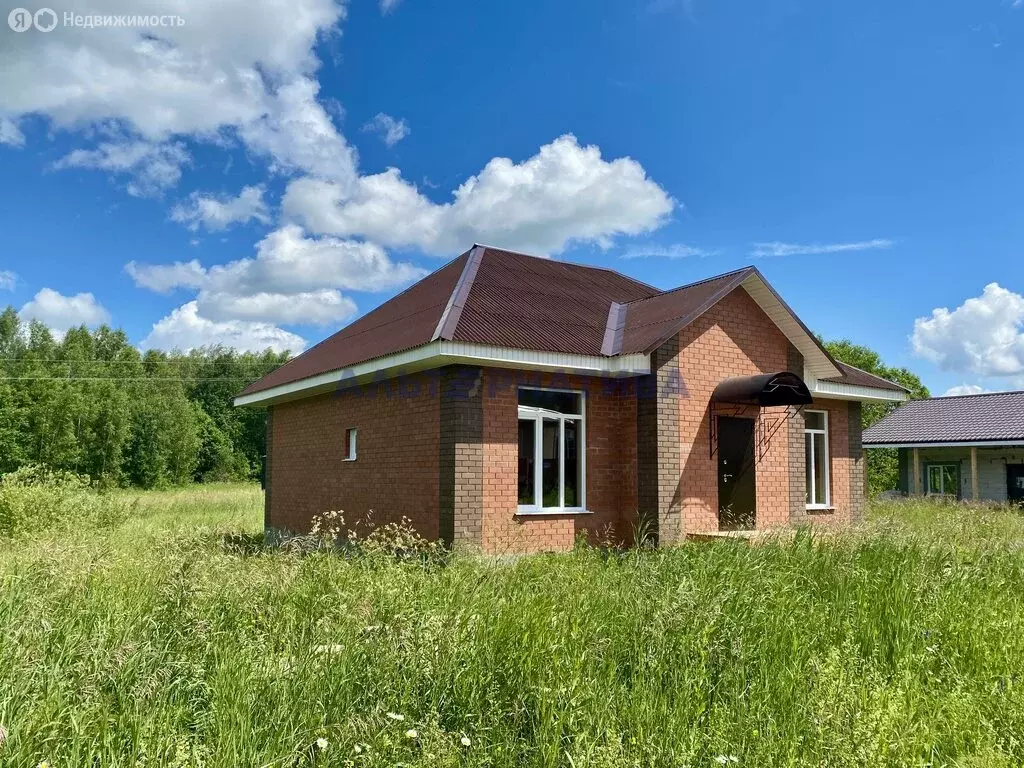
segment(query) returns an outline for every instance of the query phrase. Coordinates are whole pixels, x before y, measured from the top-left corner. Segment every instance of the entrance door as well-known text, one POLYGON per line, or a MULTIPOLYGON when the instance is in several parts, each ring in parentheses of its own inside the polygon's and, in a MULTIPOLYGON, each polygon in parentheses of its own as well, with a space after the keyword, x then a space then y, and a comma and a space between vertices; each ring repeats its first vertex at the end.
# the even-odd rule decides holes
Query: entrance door
POLYGON ((1007 464, 1008 499, 1013 503, 1024 504, 1024 464, 1007 464))
POLYGON ((754 458, 754 420, 729 417, 717 417, 718 454, 719 530, 749 530, 755 528, 756 488, 754 458))

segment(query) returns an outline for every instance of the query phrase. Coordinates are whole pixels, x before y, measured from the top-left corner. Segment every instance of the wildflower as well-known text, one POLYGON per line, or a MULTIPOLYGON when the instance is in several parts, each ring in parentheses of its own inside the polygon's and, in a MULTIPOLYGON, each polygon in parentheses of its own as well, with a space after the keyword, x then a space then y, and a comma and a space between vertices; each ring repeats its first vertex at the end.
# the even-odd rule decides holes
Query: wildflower
POLYGON ((718 755, 713 759, 720 765, 726 765, 730 763, 739 763, 739 758, 733 755, 718 755))
POLYGON ((316 744, 317 748, 323 751, 327 749, 329 745, 329 743, 326 738, 322 737, 318 737, 316 740, 316 744))
POLYGON ((398 721, 404 721, 404 717, 403 715, 391 712, 387 712, 387 717, 393 720, 398 721))
POLYGON ((37 768, 51 768, 51 764, 46 760, 44 760, 39 763, 38 762, 37 768))
POLYGON ((462 736, 460 740, 461 744, 465 747, 469 747, 472 743, 469 737, 465 736, 462 736))
POLYGON ((363 749, 361 745, 357 743, 354 747, 355 754, 362 754, 363 750, 363 749))
POLYGON ((418 739, 419 735, 417 729, 410 729, 406 731, 406 737, 410 739, 418 739))
POLYGON ((319 645, 315 647, 315 652, 318 654, 339 654, 344 650, 344 646, 339 644, 332 644, 330 645, 319 645))

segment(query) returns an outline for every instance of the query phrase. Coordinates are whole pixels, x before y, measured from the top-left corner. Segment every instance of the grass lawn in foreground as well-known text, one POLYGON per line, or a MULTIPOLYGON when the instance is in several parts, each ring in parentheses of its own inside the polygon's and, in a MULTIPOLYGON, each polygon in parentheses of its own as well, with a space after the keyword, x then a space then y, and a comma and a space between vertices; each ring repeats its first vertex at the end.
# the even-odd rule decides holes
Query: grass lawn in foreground
POLYGON ((105 502, 131 505, 129 519, 115 526, 0 540, 0 723, 8 733, 0 749, 0 766, 108 766, 700 766, 1007 766, 1024 764, 1024 522, 1017 512, 922 504, 876 504, 866 525, 835 536, 806 534, 752 547, 739 542, 692 543, 673 549, 611 553, 583 547, 570 554, 533 556, 506 563, 462 554, 446 561, 290 553, 259 548, 263 497, 256 486, 212 486, 165 492, 112 494, 105 502))

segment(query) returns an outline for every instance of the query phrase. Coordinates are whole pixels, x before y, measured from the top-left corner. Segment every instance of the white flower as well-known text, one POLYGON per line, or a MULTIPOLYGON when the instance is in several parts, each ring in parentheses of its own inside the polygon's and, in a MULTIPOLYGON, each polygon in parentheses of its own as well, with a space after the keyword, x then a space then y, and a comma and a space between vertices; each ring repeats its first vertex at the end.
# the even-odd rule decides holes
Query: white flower
POLYGON ((316 740, 316 745, 321 751, 326 750, 330 743, 323 737, 318 737, 316 740))
POLYGON ((362 746, 361 745, 357 743, 354 748, 355 753, 358 754, 362 754, 363 750, 362 746))
POLYGON ((318 654, 339 654, 344 650, 344 646, 339 644, 332 644, 330 645, 319 645, 315 647, 315 652, 318 654))
POLYGON ((739 758, 735 756, 731 755, 719 755, 714 758, 714 761, 721 765, 726 765, 730 763, 739 763, 739 758))
POLYGON ((469 737, 465 736, 462 736, 460 740, 461 744, 466 747, 469 747, 472 743, 469 737))
POLYGON ((419 736, 417 729, 410 729, 406 731, 406 737, 410 739, 417 739, 419 736))
POLYGON ((398 721, 404 721, 404 717, 403 715, 391 712, 387 712, 387 717, 393 720, 398 721))

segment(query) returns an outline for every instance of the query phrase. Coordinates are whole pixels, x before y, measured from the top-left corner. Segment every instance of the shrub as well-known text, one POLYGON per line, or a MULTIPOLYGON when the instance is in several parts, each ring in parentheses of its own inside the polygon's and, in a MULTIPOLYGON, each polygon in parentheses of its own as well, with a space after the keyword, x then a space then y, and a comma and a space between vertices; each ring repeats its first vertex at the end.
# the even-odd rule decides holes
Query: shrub
POLYGON ((128 505, 115 497, 92 489, 87 477, 70 472, 54 470, 38 465, 29 465, 5 475, 0 480, 0 536, 11 536, 47 530, 64 530, 83 527, 104 527, 118 523, 127 517, 128 505))

